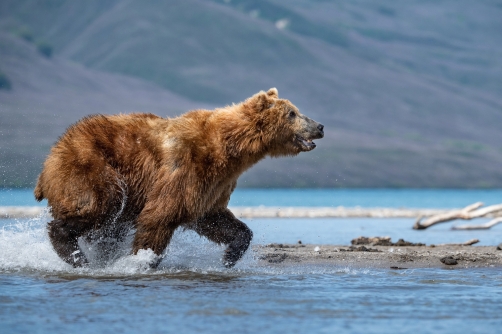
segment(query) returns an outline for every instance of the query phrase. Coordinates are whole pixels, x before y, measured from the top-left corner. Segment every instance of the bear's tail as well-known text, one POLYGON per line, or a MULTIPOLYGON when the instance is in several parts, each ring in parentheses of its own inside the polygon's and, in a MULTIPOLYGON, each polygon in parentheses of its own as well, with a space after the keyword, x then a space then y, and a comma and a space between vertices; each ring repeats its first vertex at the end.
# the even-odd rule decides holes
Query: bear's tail
POLYGON ((36 186, 34 190, 34 195, 36 200, 40 202, 41 201, 45 198, 42 188, 42 173, 38 178, 36 186))

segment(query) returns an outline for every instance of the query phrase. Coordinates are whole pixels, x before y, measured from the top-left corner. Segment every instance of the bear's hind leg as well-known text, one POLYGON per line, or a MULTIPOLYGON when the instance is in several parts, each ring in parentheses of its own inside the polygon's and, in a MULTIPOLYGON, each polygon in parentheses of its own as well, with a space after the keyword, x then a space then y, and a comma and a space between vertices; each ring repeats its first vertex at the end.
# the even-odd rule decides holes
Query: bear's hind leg
POLYGON ((186 227, 191 229, 203 236, 214 242, 227 245, 223 260, 225 267, 230 268, 234 266, 239 259, 244 255, 250 244, 253 235, 251 230, 241 221, 236 218, 228 209, 224 209, 224 210, 209 214, 198 220, 194 223, 186 227))
POLYGON ((66 262, 70 264, 74 267, 80 267, 87 263, 87 260, 84 254, 80 249, 78 245, 78 238, 91 230, 92 226, 87 220, 80 218, 70 218, 66 219, 56 219, 48 223, 48 233, 52 244, 57 254, 66 262))

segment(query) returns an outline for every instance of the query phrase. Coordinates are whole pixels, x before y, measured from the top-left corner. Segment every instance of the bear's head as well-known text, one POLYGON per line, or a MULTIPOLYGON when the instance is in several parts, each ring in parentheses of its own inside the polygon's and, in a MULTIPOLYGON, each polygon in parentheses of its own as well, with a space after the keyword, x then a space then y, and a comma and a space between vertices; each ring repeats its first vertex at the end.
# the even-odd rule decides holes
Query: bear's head
POLYGON ((266 146, 268 155, 273 156, 296 155, 296 154, 314 149, 316 145, 312 140, 323 138, 324 134, 324 126, 300 113, 297 107, 288 100, 284 99, 279 99, 277 88, 272 88, 265 92, 261 91, 248 99, 243 103, 246 115, 251 121, 262 144, 266 146))

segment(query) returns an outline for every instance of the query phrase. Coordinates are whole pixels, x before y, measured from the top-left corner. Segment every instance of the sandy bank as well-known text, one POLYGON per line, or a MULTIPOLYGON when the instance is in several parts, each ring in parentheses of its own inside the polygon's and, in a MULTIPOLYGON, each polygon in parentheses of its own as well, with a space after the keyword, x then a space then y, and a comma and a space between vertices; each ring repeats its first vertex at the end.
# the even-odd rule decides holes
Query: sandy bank
POLYGON ((30 218, 34 218, 39 216, 43 214, 48 208, 37 206, 0 206, 0 219, 13 219, 30 218))
POLYGON ((496 246, 456 246, 452 245, 436 246, 406 246, 402 247, 392 246, 348 246, 324 245, 270 244, 272 245, 255 246, 253 250, 256 256, 264 265, 275 266, 286 266, 294 264, 304 264, 343 266, 362 268, 389 268, 398 270, 402 269, 421 268, 465 268, 488 267, 502 267, 502 250, 498 250, 496 246))

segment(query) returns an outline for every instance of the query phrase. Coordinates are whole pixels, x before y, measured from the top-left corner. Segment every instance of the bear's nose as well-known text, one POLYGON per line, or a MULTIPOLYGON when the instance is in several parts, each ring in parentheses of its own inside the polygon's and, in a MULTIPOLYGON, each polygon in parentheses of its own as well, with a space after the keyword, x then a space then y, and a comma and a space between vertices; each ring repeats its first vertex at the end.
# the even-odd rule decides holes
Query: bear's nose
POLYGON ((322 124, 318 124, 317 128, 321 131, 323 131, 324 127, 324 125, 322 124))

